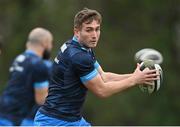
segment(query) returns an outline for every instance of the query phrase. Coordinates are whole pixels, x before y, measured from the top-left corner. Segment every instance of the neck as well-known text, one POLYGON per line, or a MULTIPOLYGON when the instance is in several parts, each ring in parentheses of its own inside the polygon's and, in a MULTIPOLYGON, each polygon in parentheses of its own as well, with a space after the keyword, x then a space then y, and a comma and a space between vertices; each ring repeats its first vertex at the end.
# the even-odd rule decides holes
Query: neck
POLYGON ((87 49, 91 49, 90 48, 85 46, 83 43, 84 42, 79 41, 79 38, 78 37, 74 35, 73 38, 73 40, 79 43, 79 45, 80 45, 85 48, 87 49))
POLYGON ((42 57, 43 51, 37 46, 38 47, 34 46, 31 46, 27 48, 27 50, 31 50, 32 51, 37 55, 40 57, 42 57))

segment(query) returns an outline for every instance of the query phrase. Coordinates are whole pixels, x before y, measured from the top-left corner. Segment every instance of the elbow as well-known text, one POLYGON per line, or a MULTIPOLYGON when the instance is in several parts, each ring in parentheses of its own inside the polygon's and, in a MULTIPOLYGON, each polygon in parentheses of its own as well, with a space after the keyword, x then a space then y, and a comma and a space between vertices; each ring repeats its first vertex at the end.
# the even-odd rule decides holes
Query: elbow
POLYGON ((96 92, 95 95, 100 98, 103 99, 107 98, 111 96, 111 94, 110 94, 104 90, 100 90, 96 92))
POLYGON ((104 73, 100 75, 102 76, 101 77, 104 82, 104 83, 108 82, 108 75, 107 77, 108 73, 104 73))
POLYGON ((104 99, 108 98, 110 96, 108 96, 104 94, 97 94, 96 96, 99 98, 104 99))

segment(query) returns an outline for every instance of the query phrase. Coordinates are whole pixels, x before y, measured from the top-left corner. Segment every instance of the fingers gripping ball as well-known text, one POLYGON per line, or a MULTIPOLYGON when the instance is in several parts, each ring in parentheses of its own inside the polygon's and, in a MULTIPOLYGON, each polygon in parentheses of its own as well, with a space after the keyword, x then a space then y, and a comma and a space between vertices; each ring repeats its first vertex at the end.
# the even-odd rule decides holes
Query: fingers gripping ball
POLYGON ((150 60, 147 60, 143 61, 140 65, 140 70, 142 71, 146 68, 159 70, 160 75, 158 80, 152 81, 150 84, 152 85, 147 84, 143 84, 139 85, 140 90, 143 92, 148 93, 150 94, 155 92, 159 90, 163 80, 163 73, 162 69, 159 64, 155 64, 154 61, 150 60))

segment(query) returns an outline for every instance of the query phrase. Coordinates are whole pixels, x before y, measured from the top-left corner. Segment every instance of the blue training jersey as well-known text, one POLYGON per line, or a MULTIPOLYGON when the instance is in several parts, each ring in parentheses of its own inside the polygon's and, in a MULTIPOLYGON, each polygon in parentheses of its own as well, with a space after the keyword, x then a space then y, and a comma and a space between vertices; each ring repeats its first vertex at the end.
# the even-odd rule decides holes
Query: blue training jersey
POLYGON ((39 109, 40 112, 48 116, 68 121, 75 121, 80 120, 82 116, 81 117, 82 107, 86 97, 87 89, 83 83, 88 81, 95 77, 98 73, 97 69, 99 65, 95 58, 93 51, 84 47, 77 42, 77 40, 73 38, 73 39, 68 41, 62 45, 60 50, 57 56, 54 61, 52 68, 52 73, 50 82, 49 87, 49 92, 44 105, 39 109))
MULTIPOLYGON (((35 104, 32 108, 31 110, 25 118, 26 119, 34 120, 35 115, 37 111, 41 105, 35 104)), ((52 65, 52 61, 48 60, 44 60, 44 62, 48 68, 49 75, 48 82, 50 79, 50 77, 52 65)))
POLYGON ((8 119, 16 123, 20 123, 23 118, 29 113, 35 103, 34 90, 34 88, 41 88, 47 86, 48 84, 49 73, 46 65, 41 58, 36 55, 33 51, 28 50, 23 53, 18 56, 17 56, 9 70, 10 71, 10 75, 9 80, 5 89, 0 97, 0 117, 8 119))

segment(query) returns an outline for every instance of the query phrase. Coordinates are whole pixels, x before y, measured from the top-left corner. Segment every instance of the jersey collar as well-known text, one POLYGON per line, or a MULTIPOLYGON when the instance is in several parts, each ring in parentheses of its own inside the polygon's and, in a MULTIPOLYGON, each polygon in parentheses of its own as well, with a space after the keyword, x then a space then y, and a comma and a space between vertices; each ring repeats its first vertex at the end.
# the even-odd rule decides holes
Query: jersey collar
POLYGON ((31 55, 39 56, 32 50, 29 50, 29 49, 24 52, 31 55))

